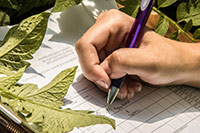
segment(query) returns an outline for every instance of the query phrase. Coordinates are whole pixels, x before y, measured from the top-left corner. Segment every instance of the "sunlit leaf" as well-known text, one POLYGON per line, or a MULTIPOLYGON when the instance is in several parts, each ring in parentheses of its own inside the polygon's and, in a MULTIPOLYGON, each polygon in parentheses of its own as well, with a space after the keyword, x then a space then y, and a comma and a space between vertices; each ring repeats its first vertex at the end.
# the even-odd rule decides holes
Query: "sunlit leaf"
POLYGON ((36 52, 36 51, 40 46, 44 37, 46 30, 48 19, 50 13, 44 12, 37 15, 32 16, 24 20, 18 25, 11 28, 7 34, 4 39, 1 47, 0 48, 0 66, 4 66, 9 68, 12 70, 17 70, 25 66, 27 66, 30 64, 25 60, 33 59, 32 54, 36 52))
POLYGON ((80 3, 82 0, 56 0, 56 2, 53 8, 52 12, 58 12, 65 11, 65 10, 74 6, 80 3))
POLYGON ((14 85, 21 77, 25 69, 25 68, 20 69, 19 71, 15 73, 15 72, 10 71, 8 68, 4 67, 0 67, 0 74, 6 75, 2 77, 0 77, 0 89, 7 89, 14 85))
POLYGON ((44 88, 38 89, 37 85, 31 84, 17 85, 13 86, 9 89, 0 89, 1 103, 5 103, 11 107, 16 113, 30 123, 32 123, 39 128, 44 132, 58 133, 63 132, 67 132, 72 131, 74 127, 83 127, 91 125, 100 124, 108 124, 115 128, 115 120, 102 116, 92 115, 92 111, 75 110, 67 109, 63 110, 59 108, 63 104, 62 101, 68 90, 68 89, 74 78, 77 67, 74 67, 63 71, 59 74, 48 84, 44 88))

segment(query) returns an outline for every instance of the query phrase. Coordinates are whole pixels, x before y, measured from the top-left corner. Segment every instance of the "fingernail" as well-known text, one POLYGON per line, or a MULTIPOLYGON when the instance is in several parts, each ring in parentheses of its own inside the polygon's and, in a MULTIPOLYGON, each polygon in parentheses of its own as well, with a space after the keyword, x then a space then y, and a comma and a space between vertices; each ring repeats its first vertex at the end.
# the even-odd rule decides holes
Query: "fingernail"
POLYGON ((127 97, 129 100, 131 98, 131 94, 129 93, 127 97))
POLYGON ((96 81, 97 84, 102 87, 108 89, 108 86, 105 82, 101 81, 96 81))
POLYGON ((129 99, 133 98, 133 96, 131 96, 130 92, 127 97, 129 99))
POLYGON ((138 85, 134 87, 134 90, 137 92, 141 92, 142 88, 142 86, 140 85, 138 85))

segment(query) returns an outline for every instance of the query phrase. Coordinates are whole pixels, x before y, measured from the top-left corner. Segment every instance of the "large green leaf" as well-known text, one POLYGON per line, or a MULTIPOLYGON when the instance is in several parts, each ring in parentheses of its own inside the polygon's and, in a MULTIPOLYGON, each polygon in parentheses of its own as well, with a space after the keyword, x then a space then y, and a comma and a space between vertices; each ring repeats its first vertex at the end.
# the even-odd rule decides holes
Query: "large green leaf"
POLYGON ((61 99, 63 99, 67 92, 67 90, 73 79, 74 79, 76 67, 73 68, 69 69, 63 71, 57 76, 47 85, 40 90, 36 85, 30 84, 14 86, 9 89, 10 90, 4 89, 0 90, 1 102, 8 104, 13 110, 22 116, 26 120, 30 123, 32 123, 41 128, 42 132, 49 132, 54 133, 70 131, 75 127, 82 127, 97 124, 110 124, 115 129, 115 123, 113 119, 110 119, 104 116, 100 116, 92 115, 90 111, 79 111, 75 110, 75 111, 68 109, 65 110, 59 109, 61 99))
POLYGON ((30 64, 25 60, 33 59, 32 54, 36 52, 36 51, 40 46, 44 37, 46 30, 48 19, 50 13, 44 12, 30 17, 24 20, 18 25, 14 27, 8 32, 3 41, 3 43, 1 47, 0 48, 0 66, 5 66, 11 69, 12 70, 17 70, 25 66, 27 66, 30 64))
POLYGON ((157 3, 159 8, 161 7, 164 8, 162 7, 167 7, 175 3, 177 0, 158 0, 157 3))
POLYGON ((164 36, 165 36, 168 30, 169 26, 169 21, 163 17, 160 17, 157 25, 155 29, 154 28, 155 32, 156 32, 161 35, 164 36))
POLYGON ((65 10, 74 6, 80 3, 82 0, 56 0, 56 2, 52 11, 53 12, 58 12, 65 11, 65 10))
POLYGON ((135 18, 137 14, 137 11, 140 6, 140 0, 127 0, 125 1, 120 1, 119 3, 124 6, 124 7, 120 9, 122 11, 131 16, 135 18))
POLYGON ((4 12, 0 10, 0 26, 4 26, 9 24, 10 22, 10 17, 4 12))
POLYGON ((21 77, 25 69, 25 68, 20 69, 19 71, 15 73, 15 72, 10 71, 8 68, 4 67, 0 67, 0 74, 6 75, 7 76, 0 77, 0 89, 7 89, 11 87, 12 85, 16 84, 16 83, 21 77))
POLYGON ((67 92, 69 87, 73 81, 74 77, 74 73, 76 72, 77 67, 73 67, 75 68, 68 69, 68 71, 64 71, 62 72, 53 79, 49 84, 38 90, 32 91, 31 90, 31 94, 26 94, 26 97, 31 100, 38 101, 38 103, 44 104, 49 106, 58 107, 62 106, 63 102, 61 100, 63 99, 67 92))
POLYGON ((193 3, 189 4, 188 4, 185 2, 184 2, 180 4, 177 9, 177 17, 178 23, 183 22, 181 21, 189 22, 191 19, 193 23, 193 26, 199 26, 200 24, 200 3, 198 3, 194 5, 193 3))

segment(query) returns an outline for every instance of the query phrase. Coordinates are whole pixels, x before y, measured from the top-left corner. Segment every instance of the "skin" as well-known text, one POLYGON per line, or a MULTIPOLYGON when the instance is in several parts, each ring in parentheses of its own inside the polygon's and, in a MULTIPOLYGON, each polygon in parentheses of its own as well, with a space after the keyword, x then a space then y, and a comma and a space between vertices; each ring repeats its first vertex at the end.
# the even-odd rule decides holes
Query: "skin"
POLYGON ((141 40, 139 48, 122 48, 126 41, 129 32, 134 21, 133 18, 117 10, 112 9, 107 12, 101 13, 95 23, 77 42, 75 47, 83 73, 87 79, 93 82, 101 89, 105 91, 108 91, 111 81, 111 79, 119 78, 127 74, 130 75, 125 81, 117 97, 121 99, 128 98, 132 98, 135 92, 141 91, 142 87, 141 82, 145 82, 149 84, 156 85, 187 85, 196 87, 200 87, 200 44, 178 42, 164 37, 146 28, 143 35, 143 39, 141 40))

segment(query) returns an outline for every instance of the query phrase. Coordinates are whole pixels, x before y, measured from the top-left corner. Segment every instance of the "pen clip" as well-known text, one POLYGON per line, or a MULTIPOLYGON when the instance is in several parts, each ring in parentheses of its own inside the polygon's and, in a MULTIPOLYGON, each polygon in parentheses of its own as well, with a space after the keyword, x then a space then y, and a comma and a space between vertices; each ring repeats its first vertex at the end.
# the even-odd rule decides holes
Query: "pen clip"
POLYGON ((141 0, 141 6, 140 4, 141 11, 143 11, 147 8, 150 3, 151 0, 141 0))

